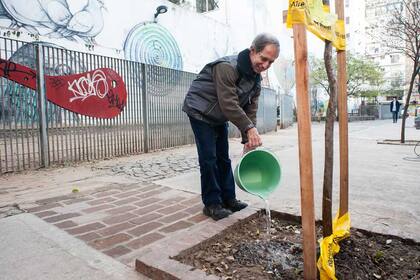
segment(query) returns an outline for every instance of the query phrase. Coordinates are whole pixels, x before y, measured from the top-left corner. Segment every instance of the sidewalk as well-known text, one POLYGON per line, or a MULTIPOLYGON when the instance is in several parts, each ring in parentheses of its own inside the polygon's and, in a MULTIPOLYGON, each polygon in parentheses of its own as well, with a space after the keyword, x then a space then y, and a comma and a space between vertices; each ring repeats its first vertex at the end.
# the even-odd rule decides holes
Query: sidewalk
MULTIPOLYGON (((127 268, 127 279, 131 279, 136 258, 146 251, 151 252, 162 249, 162 244, 183 233, 204 233, 211 226, 221 229, 239 218, 241 214, 237 213, 223 222, 214 222, 202 215, 198 169, 195 146, 186 146, 176 149, 61 168, 26 172, 21 174, 13 174, 0 177, 0 217, 13 216, 1 219, 0 234, 3 243, 12 248, 20 244, 12 232, 19 231, 19 226, 10 226, 20 219, 30 219, 60 232, 70 240, 81 242, 87 247, 80 246, 80 252, 90 249, 107 258, 111 257, 127 268), (80 189, 79 193, 71 193, 74 188, 80 189)), ((383 233, 392 234, 420 241, 420 208, 418 204, 420 197, 420 162, 405 160, 414 157, 413 146, 378 145, 377 140, 398 139, 400 126, 387 120, 349 123, 350 187, 350 210, 352 226, 383 233)), ((298 215, 300 214, 300 195, 296 125, 291 128, 263 135, 264 146, 274 151, 282 162, 282 184, 270 198, 271 209, 298 215)), ((323 142, 324 124, 314 123, 312 127, 316 218, 320 219, 323 169, 323 142)), ((23 259, 29 252, 25 249, 0 253, 0 270, 8 266, 8 259, 23 259)), ((250 203, 249 214, 264 205, 257 198, 238 190, 238 197, 250 203)), ((338 139, 335 143, 334 210, 338 205, 338 139)), ((238 138, 230 141, 233 164, 239 159, 242 146, 238 138)), ((52 261, 43 254, 45 238, 36 238, 40 233, 34 232, 34 239, 40 247, 37 257, 41 262, 52 261)), ((9 269, 2 279, 30 279, 10 277, 18 272, 23 274, 26 267, 15 267, 15 271, 9 269)), ((407 139, 420 140, 420 131, 408 126, 407 139)), ((31 270, 31 279, 47 279, 48 271, 39 271, 33 275, 31 270)), ((77 269, 84 264, 90 269, 88 262, 70 262, 63 260, 64 263, 77 269)), ((59 252, 64 252, 62 243, 57 242, 48 246, 59 252)), ((145 279, 138 273, 138 279, 145 279)), ((338 135, 338 125, 334 132, 338 135)))
POLYGON ((69 280, 79 279, 94 280, 123 280, 146 279, 126 266, 86 245, 83 241, 73 238, 58 228, 54 227, 30 214, 23 214, 13 216, 0 220, 0 248, 1 252, 0 257, 0 279, 9 280, 16 279, 69 280))

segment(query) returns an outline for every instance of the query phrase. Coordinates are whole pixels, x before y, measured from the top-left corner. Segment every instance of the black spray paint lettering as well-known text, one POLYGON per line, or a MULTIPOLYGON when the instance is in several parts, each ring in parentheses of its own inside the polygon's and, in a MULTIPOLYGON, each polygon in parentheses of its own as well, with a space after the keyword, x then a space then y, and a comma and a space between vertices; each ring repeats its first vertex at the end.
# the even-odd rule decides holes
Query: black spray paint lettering
POLYGON ((36 78, 36 72, 32 70, 26 71, 16 70, 16 65, 15 63, 8 60, 6 60, 0 59, 0 70, 3 70, 4 75, 3 76, 7 78, 8 77, 9 77, 12 72, 17 73, 22 73, 27 75, 30 77, 25 77, 25 80, 34 79, 36 78))

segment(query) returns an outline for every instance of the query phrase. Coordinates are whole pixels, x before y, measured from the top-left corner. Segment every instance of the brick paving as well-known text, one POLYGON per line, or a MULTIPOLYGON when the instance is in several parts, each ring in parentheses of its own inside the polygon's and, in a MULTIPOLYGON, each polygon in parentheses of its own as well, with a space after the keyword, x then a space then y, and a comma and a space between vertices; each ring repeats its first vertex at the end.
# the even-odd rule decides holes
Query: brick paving
POLYGON ((47 222, 82 240, 92 247, 130 266, 134 266, 136 253, 145 247, 176 233, 180 232, 204 221, 209 219, 201 213, 202 209, 201 199, 199 195, 172 189, 154 184, 139 183, 122 186, 111 186, 105 189, 89 193, 80 193, 40 200, 36 202, 37 206, 25 210, 37 216, 47 222))

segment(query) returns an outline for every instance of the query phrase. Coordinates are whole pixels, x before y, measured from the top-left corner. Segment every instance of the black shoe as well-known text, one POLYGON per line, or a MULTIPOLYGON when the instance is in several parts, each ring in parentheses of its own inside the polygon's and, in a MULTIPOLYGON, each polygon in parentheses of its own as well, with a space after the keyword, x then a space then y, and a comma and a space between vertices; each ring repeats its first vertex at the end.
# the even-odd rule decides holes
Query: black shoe
POLYGON ((231 210, 229 211, 235 212, 239 211, 247 207, 249 205, 246 203, 236 199, 232 199, 232 200, 225 202, 224 205, 225 208, 231 210))
POLYGON ((224 208, 219 204, 215 205, 205 206, 203 209, 203 214, 209 217, 210 217, 216 221, 227 217, 233 213, 229 210, 224 208))

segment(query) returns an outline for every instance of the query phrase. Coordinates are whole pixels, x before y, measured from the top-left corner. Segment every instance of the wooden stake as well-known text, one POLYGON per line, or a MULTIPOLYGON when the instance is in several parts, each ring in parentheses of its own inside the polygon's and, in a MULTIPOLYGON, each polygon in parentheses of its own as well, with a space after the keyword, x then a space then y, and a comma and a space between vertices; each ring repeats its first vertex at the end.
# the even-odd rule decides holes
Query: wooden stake
POLYGON ((313 177, 312 152, 311 131, 311 119, 308 80, 308 67, 307 48, 306 29, 304 24, 294 24, 293 29, 294 47, 296 71, 297 109, 299 148, 300 187, 301 191, 301 212, 302 218, 303 240, 304 272, 304 280, 317 280, 316 255, 315 217, 314 210, 313 177))
MULTIPOLYGON (((337 59, 338 71, 337 75, 338 93, 338 105, 339 127, 339 137, 340 159, 340 203, 339 207, 340 211, 339 215, 340 217, 348 212, 348 187, 349 183, 348 162, 348 124, 347 93, 346 56, 346 52, 338 50, 337 53, 337 59)), ((343 0, 335 0, 335 8, 339 19, 344 20, 344 7, 343 0)))

